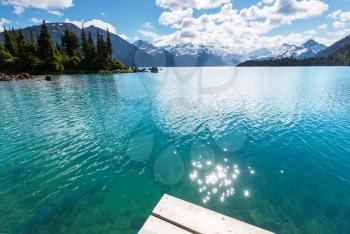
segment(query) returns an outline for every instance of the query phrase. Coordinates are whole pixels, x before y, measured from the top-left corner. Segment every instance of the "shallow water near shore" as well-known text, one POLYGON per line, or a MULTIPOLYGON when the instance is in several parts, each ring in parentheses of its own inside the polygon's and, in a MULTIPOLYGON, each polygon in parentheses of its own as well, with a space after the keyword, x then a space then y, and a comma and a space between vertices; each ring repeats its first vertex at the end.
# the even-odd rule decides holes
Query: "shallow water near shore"
POLYGON ((350 218, 350 68, 320 67, 297 68, 165 68, 157 74, 146 73, 105 75, 74 75, 54 76, 51 82, 45 81, 43 77, 28 80, 0 83, 0 233, 137 233, 163 194, 167 193, 232 217, 278 233, 349 233, 350 218))

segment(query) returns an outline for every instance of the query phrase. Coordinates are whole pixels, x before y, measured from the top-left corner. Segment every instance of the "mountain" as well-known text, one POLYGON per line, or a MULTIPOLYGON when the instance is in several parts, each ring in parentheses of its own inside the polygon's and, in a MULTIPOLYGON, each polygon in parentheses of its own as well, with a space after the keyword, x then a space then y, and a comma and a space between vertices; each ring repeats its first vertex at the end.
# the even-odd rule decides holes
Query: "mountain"
POLYGON ((342 48, 346 47, 350 45, 350 35, 336 42, 332 45, 327 48, 326 48, 315 55, 315 57, 325 57, 330 55, 336 52, 342 48))
MULTIPOLYGON (((113 57, 130 66, 154 66, 154 57, 140 50, 135 46, 117 35, 111 33, 111 39, 113 47, 113 57)), ((67 29, 74 32, 80 39, 81 29, 75 25, 70 23, 49 23, 47 24, 50 35, 51 35, 54 42, 60 43, 62 35, 65 29, 67 29)), ((36 25, 22 29, 22 31, 25 37, 29 39, 31 32, 36 37, 39 35, 41 27, 40 25, 36 25)), ((98 31, 104 36, 106 37, 108 31, 92 26, 85 28, 86 33, 90 32, 94 41, 96 41, 98 31)), ((0 41, 4 41, 3 34, 4 33, 0 33, 0 41)))
MULTIPOLYGON (((264 48, 252 51, 250 53, 240 54, 232 53, 216 49, 212 46, 198 45, 194 45, 190 43, 173 45, 158 47, 147 41, 139 40, 132 44, 119 36, 111 33, 111 39, 113 47, 113 57, 119 60, 123 63, 130 66, 146 67, 153 66, 220 66, 233 66, 249 60, 263 60, 287 58, 292 57, 298 59, 310 58, 316 56, 322 56, 332 54, 340 48, 350 44, 350 36, 343 39, 328 48, 314 40, 310 40, 299 46, 287 44, 283 44, 279 47, 271 49, 264 48)), ((56 43, 60 43, 61 37, 65 29, 72 31, 80 38, 81 29, 75 25, 70 23, 47 23, 49 32, 56 43)), ((26 38, 29 38, 32 32, 35 37, 40 33, 41 25, 24 28, 22 31, 26 38)), ((91 33, 92 37, 96 41, 97 34, 98 30, 103 36, 107 36, 107 31, 93 26, 85 28, 87 33, 91 33)), ((3 41, 3 33, 0 33, 0 41, 3 41)))
POLYGON ((250 52, 249 54, 248 52, 248 58, 246 59, 255 59, 259 60, 269 58, 274 56, 273 52, 270 50, 266 48, 262 48, 262 49, 255 50, 250 52))
POLYGON ((163 58, 164 61, 165 57, 168 61, 167 66, 187 67, 198 66, 225 66, 229 65, 228 61, 224 61, 222 56, 214 51, 212 47, 207 47, 202 45, 196 46, 189 43, 185 44, 178 44, 174 46, 157 47, 150 43, 145 41, 138 40, 133 44, 146 53, 150 54, 159 58, 159 62, 163 58))
POLYGON ((326 56, 318 57, 317 56, 306 58, 302 60, 300 59, 296 59, 295 57, 273 58, 265 60, 252 60, 246 61, 238 65, 239 66, 296 66, 350 66, 350 43, 349 45, 342 47, 336 51, 326 56))
POLYGON ((164 49, 177 56, 187 55, 196 56, 200 54, 215 55, 217 54, 214 52, 212 47, 208 47, 203 45, 194 46, 194 45, 190 43, 186 43, 184 44, 178 44, 174 46, 167 46, 161 47, 164 49))
POLYGON ((300 55, 299 55, 298 59, 310 58, 315 56, 315 55, 321 51, 322 51, 328 47, 323 44, 321 44, 317 42, 316 41, 311 39, 312 40, 309 40, 302 45, 300 46, 303 47, 308 50, 300 55))
POLYGON ((283 44, 281 49, 285 51, 278 55, 277 54, 277 58, 285 58, 292 57, 300 60, 302 59, 314 57, 315 55, 326 48, 326 46, 317 42, 316 41, 311 39, 312 40, 309 40, 303 44, 298 46, 296 45, 283 44))
POLYGON ((137 48, 146 52, 151 55, 156 55, 161 54, 165 51, 164 50, 160 48, 155 46, 149 42, 147 41, 141 40, 138 40, 132 44, 137 47, 137 48))

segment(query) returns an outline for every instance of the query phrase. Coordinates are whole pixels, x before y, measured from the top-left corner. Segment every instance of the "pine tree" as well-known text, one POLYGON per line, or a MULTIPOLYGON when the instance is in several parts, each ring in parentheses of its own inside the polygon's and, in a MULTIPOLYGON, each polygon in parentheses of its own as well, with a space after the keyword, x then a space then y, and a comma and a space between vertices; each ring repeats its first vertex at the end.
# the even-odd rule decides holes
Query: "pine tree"
POLYGON ((84 60, 87 56, 88 58, 88 43, 86 37, 85 29, 83 25, 82 24, 81 37, 81 54, 84 60))
POLYGON ((37 48, 36 41, 32 32, 30 32, 30 39, 26 41, 25 48, 26 55, 25 56, 25 61, 26 59, 25 66, 25 72, 35 73, 39 65, 40 61, 37 57, 37 48))
POLYGON ((45 20, 44 20, 41 26, 41 30, 38 39, 38 55, 39 59, 44 60, 54 57, 54 50, 52 40, 48 30, 47 24, 46 24, 45 20))
POLYGON ((92 70, 96 69, 96 65, 95 63, 97 56, 97 51, 96 47, 92 38, 91 32, 90 31, 88 35, 87 46, 87 57, 85 58, 86 60, 86 70, 92 70))
POLYGON ((41 61, 41 70, 45 72, 60 72, 64 70, 63 66, 57 54, 57 50, 53 44, 52 40, 47 27, 45 20, 44 20, 41 26, 41 30, 38 39, 38 57, 41 61))
POLYGON ((26 41, 21 29, 19 29, 17 39, 17 55, 20 59, 25 57, 23 56, 26 56, 26 41))
POLYGON ((108 57, 111 58, 112 58, 112 51, 113 53, 112 48, 111 36, 109 31, 107 28, 107 32, 106 47, 106 52, 108 57))
POLYGON ((97 31, 97 58, 96 65, 99 70, 101 70, 105 69, 106 61, 106 48, 105 43, 103 37, 100 33, 101 32, 97 31))
POLYGON ((27 45, 28 52, 30 55, 31 56, 35 56, 37 53, 37 44, 34 36, 32 30, 30 33, 30 39, 27 45))
POLYGON ((80 43, 78 37, 72 32, 67 29, 66 29, 61 37, 61 44, 62 52, 71 57, 78 56, 79 56, 80 43))
POLYGON ((16 40, 16 36, 13 35, 13 31, 8 31, 4 26, 4 46, 7 50, 12 56, 16 56, 17 52, 16 40))
POLYGON ((11 71, 11 69, 14 63, 14 58, 5 47, 1 42, 0 44, 0 71, 5 71, 3 72, 11 71))

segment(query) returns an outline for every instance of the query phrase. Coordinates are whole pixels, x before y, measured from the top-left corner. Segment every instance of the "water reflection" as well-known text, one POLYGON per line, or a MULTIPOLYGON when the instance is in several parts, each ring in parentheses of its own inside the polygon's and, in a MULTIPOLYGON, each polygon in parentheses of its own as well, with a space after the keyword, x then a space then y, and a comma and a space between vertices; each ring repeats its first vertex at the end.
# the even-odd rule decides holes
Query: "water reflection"
MULTIPOLYGON (((241 168, 236 164, 225 158, 222 162, 215 164, 211 161, 206 159, 199 156, 197 160, 192 160, 191 164, 192 170, 189 175, 192 182, 198 186, 198 191, 202 196, 202 201, 204 204, 208 202, 213 199, 217 199, 222 203, 229 198, 234 196, 239 190, 237 187, 237 181, 243 176, 241 168)), ((252 196, 248 189, 243 190, 243 194, 246 198, 252 196)), ((249 166, 248 169, 250 176, 255 175, 255 170, 249 166)))

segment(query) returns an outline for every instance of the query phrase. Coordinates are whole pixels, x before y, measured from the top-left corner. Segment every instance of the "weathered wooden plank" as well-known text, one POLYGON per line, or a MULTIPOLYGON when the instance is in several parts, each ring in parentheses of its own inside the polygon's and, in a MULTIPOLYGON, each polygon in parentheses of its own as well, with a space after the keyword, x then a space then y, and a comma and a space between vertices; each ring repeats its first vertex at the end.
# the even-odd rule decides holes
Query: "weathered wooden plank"
POLYGON ((192 234, 178 227, 160 219, 155 217, 151 215, 147 220, 145 224, 144 224, 142 228, 139 232, 139 234, 192 234))
POLYGON ((184 201, 169 195, 164 195, 163 197, 156 207, 153 212, 157 217, 160 217, 165 220, 171 220, 171 222, 175 223, 181 226, 188 228, 188 230, 193 230, 198 233, 211 234, 269 234, 273 233, 254 226, 215 212, 193 204, 184 201))

